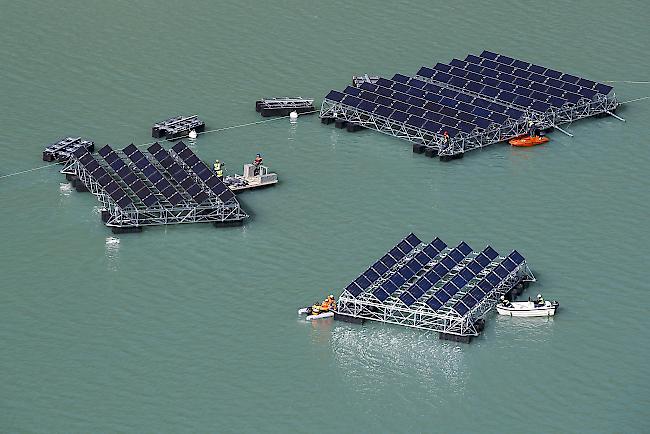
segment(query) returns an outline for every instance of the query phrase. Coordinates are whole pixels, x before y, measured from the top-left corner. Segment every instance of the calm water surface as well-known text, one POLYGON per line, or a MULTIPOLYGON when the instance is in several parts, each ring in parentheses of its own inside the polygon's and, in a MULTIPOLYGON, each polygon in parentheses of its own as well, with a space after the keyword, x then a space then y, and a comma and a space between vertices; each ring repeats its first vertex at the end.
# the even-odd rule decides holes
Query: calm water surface
MULTIPOLYGON (((647 333, 648 189, 650 102, 625 105, 619 112, 626 124, 612 118, 581 121, 567 127, 576 137, 554 133, 548 146, 516 150, 500 144, 447 164, 412 154, 409 144, 369 131, 352 134, 319 124, 317 117, 301 117, 295 126, 284 120, 199 137, 194 147, 204 160, 223 159, 232 171, 259 151, 282 179, 276 188, 241 195, 242 204, 252 217, 243 227, 219 229, 204 225, 146 229, 142 234, 114 236, 101 224, 93 196, 72 192, 54 167, 0 180, 0 432, 514 432, 650 432, 650 386, 647 373, 650 344, 647 333), (438 341, 435 335, 379 324, 303 323, 296 318, 296 308, 340 289, 410 230, 425 240, 437 235, 452 244, 464 239, 477 250, 489 243, 502 252, 515 248, 524 253, 539 281, 528 290, 562 302, 556 319, 524 320, 489 317, 486 332, 470 346, 438 341)), ((1 3, 0 175, 39 166, 42 148, 60 136, 80 135, 118 146, 148 142, 152 122, 179 113, 199 113, 211 129, 257 121, 253 101, 264 96, 299 95, 320 98, 332 88, 344 88, 353 73, 414 74, 420 66, 490 49, 598 80, 650 80, 648 53, 650 7, 646 1, 548 2, 270 2, 72 1, 57 3, 38 1, 1 3)), ((650 85, 618 84, 615 89, 621 101, 650 94, 650 85)))

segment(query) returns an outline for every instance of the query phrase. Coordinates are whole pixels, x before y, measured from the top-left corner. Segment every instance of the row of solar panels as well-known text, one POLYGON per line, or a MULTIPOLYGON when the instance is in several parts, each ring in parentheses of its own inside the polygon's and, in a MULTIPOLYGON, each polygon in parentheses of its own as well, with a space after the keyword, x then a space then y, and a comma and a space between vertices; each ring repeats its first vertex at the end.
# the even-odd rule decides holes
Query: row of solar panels
POLYGON ((97 155, 91 154, 84 149, 79 149, 74 155, 85 169, 106 192, 118 206, 124 209, 130 205, 136 208, 148 208, 157 204, 177 206, 183 203, 194 206, 202 203, 212 196, 217 196, 223 203, 231 200, 235 196, 184 143, 180 142, 175 146, 179 158, 201 179, 201 183, 197 183, 194 177, 172 158, 169 152, 156 143, 148 148, 152 158, 156 160, 163 170, 159 170, 144 153, 132 144, 122 150, 131 162, 124 161, 108 144, 98 151, 97 155), (105 165, 100 164, 103 158, 105 165))
POLYGON ((522 111, 489 101, 485 99, 462 93, 414 78, 396 74, 393 79, 379 78, 375 84, 365 82, 358 88, 349 86, 342 92, 332 91, 327 95, 326 99, 357 108, 357 110, 380 116, 431 132, 441 134, 446 130, 451 137, 457 136, 459 130, 469 134, 476 129, 488 129, 492 124, 503 125, 508 119, 517 120, 524 116, 522 111))
MULTIPOLYGON (((501 101, 534 110, 538 112, 545 112, 552 107, 559 108, 567 104, 576 104, 583 98, 591 100, 599 93, 607 94, 612 88, 606 85, 544 68, 544 73, 560 77, 559 79, 517 67, 508 65, 491 60, 486 57, 480 57, 468 55, 465 61, 454 59, 448 64, 438 63, 433 68, 423 67, 416 74, 422 77, 451 85, 458 88, 501 101)), ((518 61, 530 67, 542 68, 522 61, 518 61)), ((488 56, 485 51, 481 56, 488 56)))
POLYGON ((449 250, 444 242, 437 237, 406 262, 399 262, 422 242, 412 233, 396 246, 346 287, 346 291, 356 298, 364 292, 370 292, 381 302, 385 301, 421 271, 428 263, 432 266, 399 295, 398 299, 407 307, 420 301, 435 311, 440 309, 461 290, 468 288, 467 292, 450 307, 462 316, 503 281, 524 262, 524 258, 515 250, 510 255, 499 262, 495 262, 499 256, 493 248, 487 247, 459 269, 457 268, 472 252, 472 248, 464 242, 449 250), (457 272, 446 283, 433 291, 434 287, 448 276, 455 268, 457 272))

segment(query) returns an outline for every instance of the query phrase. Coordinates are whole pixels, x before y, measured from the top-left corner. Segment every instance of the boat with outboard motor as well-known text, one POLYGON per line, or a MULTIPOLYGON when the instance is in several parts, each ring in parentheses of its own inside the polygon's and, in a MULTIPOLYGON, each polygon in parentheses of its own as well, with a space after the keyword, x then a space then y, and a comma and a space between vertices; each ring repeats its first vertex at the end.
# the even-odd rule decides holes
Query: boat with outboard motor
POLYGON ((305 319, 309 321, 317 319, 328 318, 334 316, 334 310, 336 306, 336 302, 333 295, 329 295, 323 302, 319 304, 317 303, 309 307, 302 308, 298 310, 298 315, 307 315, 305 319))
POLYGON ((555 301, 545 301, 540 304, 530 300, 528 301, 516 301, 505 304, 503 302, 498 303, 496 307, 498 314, 507 316, 526 317, 541 317, 554 316, 557 308, 559 307, 559 302, 555 301))
POLYGON ((334 311, 328 311, 316 313, 313 312, 311 307, 305 307, 307 308, 302 308, 298 310, 298 315, 306 315, 305 319, 308 321, 319 319, 329 318, 334 316, 334 311))

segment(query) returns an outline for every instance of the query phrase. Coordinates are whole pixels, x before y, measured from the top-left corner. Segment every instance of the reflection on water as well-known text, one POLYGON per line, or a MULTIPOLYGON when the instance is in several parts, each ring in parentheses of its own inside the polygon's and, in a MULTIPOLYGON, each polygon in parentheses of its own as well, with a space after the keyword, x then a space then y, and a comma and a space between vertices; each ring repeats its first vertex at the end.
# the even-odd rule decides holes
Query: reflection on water
POLYGON ((65 197, 70 196, 70 195, 74 189, 70 183, 66 182, 67 183, 60 183, 59 188, 61 197, 65 197))
POLYGON ((397 330, 393 327, 362 327, 338 326, 333 328, 331 335, 333 349, 335 357, 343 371, 359 390, 375 393, 378 388, 382 388, 386 376, 402 375, 417 379, 422 386, 431 391, 442 388, 462 393, 465 386, 465 370, 464 355, 460 344, 438 340, 436 335, 418 330, 397 330))
POLYGON ((120 242, 119 238, 113 237, 107 237, 105 241, 105 253, 108 263, 110 271, 117 271, 119 264, 118 262, 119 258, 119 246, 120 242))
POLYGON ((297 129, 297 119, 290 119, 290 126, 288 132, 288 139, 290 140, 294 140, 296 135, 297 129))

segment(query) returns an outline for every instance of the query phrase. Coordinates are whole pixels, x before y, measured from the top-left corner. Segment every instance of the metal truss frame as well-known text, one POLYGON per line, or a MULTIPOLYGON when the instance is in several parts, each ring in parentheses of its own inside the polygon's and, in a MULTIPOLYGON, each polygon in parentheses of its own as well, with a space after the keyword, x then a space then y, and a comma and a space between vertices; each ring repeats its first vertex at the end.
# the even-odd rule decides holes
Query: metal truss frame
MULTIPOLYGON (((463 316, 451 309, 451 305, 475 286, 467 285, 442 308, 435 311, 422 302, 410 307, 391 302, 392 297, 383 302, 379 301, 370 291, 377 285, 372 286, 356 297, 344 289, 337 302, 336 312, 348 316, 420 329, 461 336, 478 336, 479 332, 476 327, 477 320, 486 316, 495 306, 501 297, 522 281, 536 281, 534 276, 525 261, 516 268, 496 287, 463 316)), ((421 298, 426 297, 425 293, 421 298)))
POLYGON ((213 193, 208 201, 196 205, 186 204, 162 206, 158 204, 151 207, 134 206, 131 204, 125 208, 121 208, 86 169, 74 157, 69 160, 60 173, 73 175, 79 178, 90 192, 98 198, 103 210, 108 211, 108 218, 105 222, 106 226, 113 227, 123 227, 169 225, 174 224, 212 222, 232 222, 241 221, 249 216, 241 208, 235 197, 226 203, 224 203, 214 197, 213 193))

